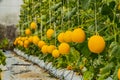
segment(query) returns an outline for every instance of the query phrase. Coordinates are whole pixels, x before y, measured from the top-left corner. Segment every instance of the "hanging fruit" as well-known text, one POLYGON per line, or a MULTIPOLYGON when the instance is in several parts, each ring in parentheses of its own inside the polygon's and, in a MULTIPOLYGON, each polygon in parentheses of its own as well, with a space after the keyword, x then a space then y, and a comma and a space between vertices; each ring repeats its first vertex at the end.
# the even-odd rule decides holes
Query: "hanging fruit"
POLYGON ((93 35, 95 36, 90 37, 88 41, 88 47, 91 52, 99 54, 100 53, 104 50, 105 46, 105 41, 102 36, 97 35, 93 35))
POLYGON ((70 48, 69 44, 68 44, 64 42, 62 43, 58 46, 58 48, 60 53, 64 55, 64 54, 68 54, 70 52, 70 48))
POLYGON ((29 42, 32 42, 33 40, 33 36, 31 36, 28 38, 29 42))
POLYGON ((40 40, 38 36, 33 36, 33 42, 36 46, 40 40))
POLYGON ((24 45, 22 40, 20 43, 20 46, 23 46, 24 45))
POLYGON ((29 28, 25 30, 25 34, 28 35, 32 34, 31 33, 31 30, 29 28))
POLYGON ((47 52, 50 53, 52 53, 53 50, 57 48, 56 47, 55 45, 49 45, 47 48, 47 52))
POLYGON ((25 40, 24 43, 24 45, 29 45, 29 40, 25 40))
POLYGON ((42 48, 43 45, 47 45, 46 44, 45 42, 41 40, 41 41, 38 42, 38 47, 41 48, 42 48))
POLYGON ((36 29, 37 27, 37 26, 36 22, 32 22, 30 25, 31 30, 32 29, 36 29))
POLYGON ((58 37, 58 41, 60 42, 64 42, 64 38, 63 38, 65 33, 63 32, 59 34, 58 37))
POLYGON ((48 53, 47 50, 48 45, 43 45, 42 49, 41 50, 43 54, 47 54, 48 53))
POLYGON ((71 42, 72 41, 71 34, 72 36, 72 31, 67 31, 63 34, 65 35, 61 37, 63 37, 65 42, 71 42))
POLYGON ((46 34, 48 39, 50 39, 52 36, 54 32, 54 30, 52 29, 48 29, 46 34))
POLYGON ((52 51, 52 55, 54 58, 58 58, 60 55, 60 54, 59 50, 56 49, 52 51))
POLYGON ((80 28, 75 29, 72 33, 71 38, 72 36, 72 41, 74 42, 81 43, 85 41, 85 32, 80 28))
POLYGON ((119 80, 120 80, 120 69, 118 69, 118 71, 117 75, 119 80))

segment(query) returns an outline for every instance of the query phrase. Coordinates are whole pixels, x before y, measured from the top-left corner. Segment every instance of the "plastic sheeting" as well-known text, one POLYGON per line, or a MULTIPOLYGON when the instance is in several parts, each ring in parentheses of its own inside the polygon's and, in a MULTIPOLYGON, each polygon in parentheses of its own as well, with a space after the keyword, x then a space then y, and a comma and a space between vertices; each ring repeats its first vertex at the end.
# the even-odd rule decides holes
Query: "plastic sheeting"
POLYGON ((5 24, 14 24, 18 23, 20 11, 20 5, 22 4, 22 0, 1 0, 0 3, 0 23, 5 24))
MULTIPOLYGON (((50 77, 50 76, 49 74, 45 72, 45 70, 35 65, 35 64, 28 61, 25 61, 27 60, 19 56, 17 56, 10 51, 5 51, 6 60, 6 64, 5 66, 1 65, 0 64, 0 68, 4 71, 2 71, 2 80, 58 80, 55 78, 50 77)), ((25 54, 24 57, 28 58, 27 54, 26 56, 25 54)), ((33 60, 37 61, 34 59, 33 59, 33 60)), ((23 56, 23 53, 22 54, 23 56)))
POLYGON ((25 53, 17 49, 14 49, 15 52, 19 55, 33 62, 34 63, 38 64, 39 66, 47 70, 56 77, 62 80, 64 79, 65 80, 83 80, 82 77, 82 76, 74 74, 76 73, 70 70, 62 69, 56 69, 56 68, 52 66, 52 63, 48 63, 43 61, 44 60, 40 60, 38 57, 30 56, 32 55, 28 56, 27 54, 23 54, 25 53))

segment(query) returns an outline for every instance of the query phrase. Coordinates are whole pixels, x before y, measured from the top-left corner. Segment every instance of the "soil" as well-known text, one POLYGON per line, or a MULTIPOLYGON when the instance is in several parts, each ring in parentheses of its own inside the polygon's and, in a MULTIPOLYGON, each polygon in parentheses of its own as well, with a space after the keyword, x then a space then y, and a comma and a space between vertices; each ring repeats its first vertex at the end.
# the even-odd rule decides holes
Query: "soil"
POLYGON ((9 80, 11 80, 60 80, 56 78, 47 73, 47 71, 41 68, 37 65, 32 63, 33 62, 28 61, 22 57, 21 57, 17 55, 12 52, 8 54, 6 54, 7 58, 6 62, 7 62, 6 66, 8 66, 9 64, 9 66, 8 70, 3 71, 2 75, 2 79, 4 80, 8 80, 9 79, 7 79, 4 77, 9 75, 5 72, 10 71, 10 75, 9 73, 10 79, 9 80))

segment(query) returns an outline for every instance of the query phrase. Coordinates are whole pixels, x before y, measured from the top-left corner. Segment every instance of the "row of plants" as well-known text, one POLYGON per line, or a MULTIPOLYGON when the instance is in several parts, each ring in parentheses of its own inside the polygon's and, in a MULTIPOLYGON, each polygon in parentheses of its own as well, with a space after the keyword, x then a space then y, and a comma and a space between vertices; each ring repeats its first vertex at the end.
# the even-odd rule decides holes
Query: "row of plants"
POLYGON ((120 50, 120 37, 119 32, 120 28, 119 23, 120 25, 120 4, 119 0, 80 0, 82 1, 76 0, 23 0, 23 5, 21 5, 21 11, 19 24, 17 25, 20 30, 20 36, 16 38, 15 42, 14 40, 14 45, 19 49, 25 52, 26 54, 31 55, 37 56, 41 59, 42 59, 46 62, 52 62, 53 66, 57 68, 65 68, 69 70, 72 70, 77 73, 75 74, 82 75, 84 80, 103 80, 109 77, 110 77, 114 80, 116 80, 120 79, 120 58, 119 54, 120 50))

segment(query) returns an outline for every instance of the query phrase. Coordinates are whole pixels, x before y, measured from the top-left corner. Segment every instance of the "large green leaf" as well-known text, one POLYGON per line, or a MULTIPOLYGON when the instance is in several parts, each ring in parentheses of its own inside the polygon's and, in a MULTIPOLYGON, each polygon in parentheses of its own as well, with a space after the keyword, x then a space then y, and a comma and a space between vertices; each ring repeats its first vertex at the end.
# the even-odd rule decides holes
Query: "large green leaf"
POLYGON ((86 10, 87 9, 89 8, 91 0, 81 0, 82 9, 86 10))
POLYGON ((109 63, 104 67, 100 69, 100 74, 104 74, 110 72, 114 66, 115 65, 112 61, 111 63, 109 63))
POLYGON ((92 80, 94 73, 89 71, 85 71, 87 72, 84 72, 83 76, 83 80, 92 80))
POLYGON ((117 80, 118 78, 117 74, 118 72, 119 67, 120 69, 120 64, 118 64, 115 68, 113 75, 113 80, 117 80))
POLYGON ((110 72, 107 72, 107 73, 100 75, 97 80, 106 80, 106 77, 107 79, 110 74, 110 72))
POLYGON ((112 11, 108 5, 107 4, 103 4, 101 12, 102 15, 109 15, 112 11))
POLYGON ((109 4, 109 7, 112 9, 114 9, 116 4, 115 1, 111 1, 109 4))
POLYGON ((110 53, 111 53, 111 55, 119 59, 120 59, 120 45, 115 45, 117 46, 113 47, 110 53))

